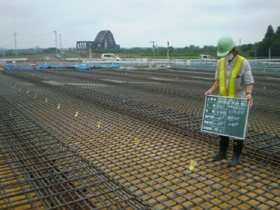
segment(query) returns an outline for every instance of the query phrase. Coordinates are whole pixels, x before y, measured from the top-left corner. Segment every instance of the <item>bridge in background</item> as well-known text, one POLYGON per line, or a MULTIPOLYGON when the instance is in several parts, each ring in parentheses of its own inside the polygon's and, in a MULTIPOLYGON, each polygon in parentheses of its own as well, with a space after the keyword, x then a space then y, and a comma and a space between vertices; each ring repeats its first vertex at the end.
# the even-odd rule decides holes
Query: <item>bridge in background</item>
POLYGON ((77 41, 76 45, 76 49, 79 51, 99 50, 102 49, 120 49, 120 45, 117 45, 115 41, 114 37, 111 31, 107 30, 101 30, 97 35, 94 41, 77 41))

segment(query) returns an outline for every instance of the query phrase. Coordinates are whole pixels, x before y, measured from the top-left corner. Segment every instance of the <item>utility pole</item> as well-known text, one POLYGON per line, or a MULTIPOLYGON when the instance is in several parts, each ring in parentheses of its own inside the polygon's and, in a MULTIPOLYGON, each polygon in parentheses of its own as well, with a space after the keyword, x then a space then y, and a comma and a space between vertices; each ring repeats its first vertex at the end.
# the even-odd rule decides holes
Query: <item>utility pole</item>
POLYGON ((255 60, 257 57, 257 48, 255 48, 255 60))
POLYGON ((89 46, 89 59, 91 60, 92 57, 91 52, 91 46, 89 46))
POLYGON ((155 64, 155 50, 156 44, 155 46, 155 41, 151 41, 150 43, 154 44, 152 45, 153 49, 153 52, 154 56, 153 58, 154 62, 154 66, 155 64))
POLYGON ((156 44, 155 46, 155 41, 151 41, 150 43, 154 44, 152 45, 153 49, 154 59, 155 57, 155 50, 156 44))
POLYGON ((169 40, 167 43, 167 52, 168 66, 167 65, 168 69, 170 67, 170 63, 169 50, 169 40))
POLYGON ((16 39, 16 34, 18 33, 14 33, 14 37, 15 47, 15 52, 17 50, 16 39))
POLYGON ((167 58, 169 61, 169 40, 167 43, 167 58))
POLYGON ((54 31, 55 35, 55 42, 56 46, 55 44, 56 48, 56 56, 57 54, 57 33, 58 32, 54 31))
POLYGON ((59 34, 59 47, 61 51, 63 47, 62 46, 62 41, 61 34, 59 34))

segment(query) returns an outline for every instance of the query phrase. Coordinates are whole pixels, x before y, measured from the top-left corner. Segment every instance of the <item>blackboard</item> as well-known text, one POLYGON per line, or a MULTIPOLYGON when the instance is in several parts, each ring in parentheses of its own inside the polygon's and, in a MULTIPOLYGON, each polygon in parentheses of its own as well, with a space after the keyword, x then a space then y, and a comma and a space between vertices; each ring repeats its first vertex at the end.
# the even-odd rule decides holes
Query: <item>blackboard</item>
POLYGON ((206 97, 202 122, 201 131, 207 132, 220 135, 232 137, 239 139, 244 139, 245 137, 248 117, 249 109, 249 100, 245 99, 238 98, 215 96, 211 95, 206 97))

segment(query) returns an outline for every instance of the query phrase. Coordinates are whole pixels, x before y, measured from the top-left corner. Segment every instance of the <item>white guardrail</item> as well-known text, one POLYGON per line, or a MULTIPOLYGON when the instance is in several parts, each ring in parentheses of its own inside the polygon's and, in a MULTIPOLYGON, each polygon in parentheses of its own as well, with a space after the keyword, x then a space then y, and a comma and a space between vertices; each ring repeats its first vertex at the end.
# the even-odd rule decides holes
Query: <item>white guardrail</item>
MULTIPOLYGON (((159 59, 137 58, 132 58, 134 59, 127 58, 120 61, 103 61, 99 58, 86 59, 82 58, 68 58, 63 61, 58 61, 48 62, 48 64, 59 65, 63 64, 64 65, 73 65, 77 64, 92 65, 118 65, 121 67, 149 68, 183 68, 197 70, 216 70, 217 60, 212 60, 190 59, 159 59)), ((251 65, 253 71, 264 72, 276 72, 280 73, 280 59, 248 59, 251 65)), ((16 59, 12 58, 10 59, 0 59, 1 66, 11 65, 16 60, 18 66, 23 65, 23 66, 28 65, 28 60, 25 58, 16 59)), ((37 62, 38 65, 45 63, 43 62, 37 62)))
MULTIPOLYGON (((210 69, 216 70, 217 60, 208 60, 192 59, 188 60, 184 59, 128 59, 120 61, 101 61, 99 58, 94 60, 84 60, 82 63, 91 65, 90 64, 94 65, 99 64, 99 65, 114 64, 122 66, 146 67, 153 68, 157 68, 161 67, 166 68, 182 68, 202 70, 205 69, 212 70, 210 69)), ((280 72, 280 59, 248 59, 251 65, 253 71, 266 72, 280 72)))

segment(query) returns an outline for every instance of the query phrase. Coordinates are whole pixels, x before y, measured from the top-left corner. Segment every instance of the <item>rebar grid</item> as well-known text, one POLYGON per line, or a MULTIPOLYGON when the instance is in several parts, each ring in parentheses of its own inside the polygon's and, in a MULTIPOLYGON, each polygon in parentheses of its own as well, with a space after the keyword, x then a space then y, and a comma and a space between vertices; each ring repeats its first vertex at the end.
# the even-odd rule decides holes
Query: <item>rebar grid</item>
MULTIPOLYGON (((187 97, 193 99, 203 99, 204 97, 202 91, 206 90, 212 85, 214 73, 204 72, 200 72, 201 75, 198 75, 199 72, 187 71, 178 71, 170 73, 170 71, 159 71, 157 74, 155 70, 150 72, 146 71, 129 72, 99 71, 88 72, 82 71, 70 71, 64 70, 62 78, 60 75, 62 71, 54 71, 48 72, 43 70, 36 74, 37 76, 41 75, 45 78, 63 81, 64 77, 67 77, 67 80, 74 81, 80 80, 84 82, 94 81, 96 83, 102 83, 104 84, 133 89, 133 90, 138 89, 145 90, 145 93, 149 92, 173 96, 187 97), (195 74, 195 77, 191 76, 195 74), (150 76, 156 76, 154 77, 148 77, 150 76)), ((278 87, 279 80, 271 81, 269 76, 266 77, 262 74, 256 76, 256 81, 261 83, 258 86, 254 88, 254 95, 255 101, 254 108, 274 113, 280 113, 279 103, 280 97, 280 92, 278 87), (263 78, 262 82, 259 81, 263 78)))
POLYGON ((1 172, 0 176, 1 182, 0 192, 1 196, 0 209, 82 209, 147 209, 147 205, 132 196, 110 177, 94 167, 87 161, 83 158, 79 156, 58 140, 47 134, 43 129, 14 109, 9 113, 9 108, 8 103, 1 103, 1 157, 0 161, 1 165, 1 172))
MULTIPOLYGON (((55 134, 57 138, 70 145, 72 149, 78 150, 88 159, 123 183, 132 191, 150 201, 155 209, 172 209, 197 208, 209 209, 218 207, 225 208, 232 206, 241 209, 259 208, 268 209, 274 208, 279 200, 279 170, 250 159, 236 170, 225 167, 223 163, 210 162, 208 158, 210 145, 202 142, 202 139, 208 141, 215 137, 199 133, 196 126, 183 135, 136 119, 95 106, 87 101, 80 101, 75 98, 63 95, 59 91, 43 88, 38 89, 38 97, 34 98, 36 92, 28 92, 23 89, 19 91, 18 87, 8 86, 11 90, 6 96, 18 93, 13 102, 28 116, 32 118, 44 128, 55 134), (197 160, 200 166, 194 173, 188 173, 188 162, 191 158, 197 160), (135 137, 139 138, 141 143, 137 146, 133 141, 135 137), (97 121, 102 121, 102 126, 97 129, 97 121), (59 101, 62 105, 60 110, 56 107, 59 101), (75 110, 79 110, 79 115, 74 117, 75 110), (43 101, 48 96, 48 102, 43 101)), ((122 105, 113 97, 102 95, 108 104, 112 101, 117 105, 122 105)), ((67 87, 67 91, 73 92, 77 96, 84 94, 84 91, 79 92, 67 87)))
MULTIPOLYGON (((161 101, 165 101, 161 99, 162 95, 146 93, 142 94, 136 89, 130 89, 129 83, 125 86, 117 84, 118 88, 105 87, 100 90, 99 89, 97 94, 95 88, 92 92, 92 88, 72 86, 64 86, 60 88, 60 91, 64 91, 66 93, 70 93, 78 97, 94 101, 96 105, 101 104, 113 110, 117 109, 123 112, 137 114, 137 116, 142 115, 149 118, 148 122, 155 121, 156 124, 163 123, 167 126, 172 127, 172 129, 179 129, 183 130, 187 129, 198 128, 200 125, 201 114, 203 109, 203 103, 197 99, 191 99, 194 97, 187 98, 189 99, 174 97, 170 98, 167 103, 161 101), (147 97, 149 98, 149 104, 143 104, 147 97), (170 109, 167 105, 171 104, 170 109), (130 100, 135 98, 139 100, 130 100), (156 102, 152 102, 154 98, 156 102), (100 94, 101 92, 105 94, 100 94)), ((276 139, 279 139, 279 132, 280 122, 275 114, 269 113, 261 109, 261 111, 254 115, 250 115, 251 119, 248 130, 248 137, 254 137, 253 141, 265 139, 266 142, 275 139, 274 135, 278 136, 276 139), (260 128, 266 134, 260 135, 256 134, 260 128)), ((270 154, 275 154, 277 159, 279 158, 279 146, 271 146, 262 151, 267 155, 270 154)), ((253 155, 267 145, 250 144, 250 147, 254 147, 253 155)), ((76 72, 72 72, 73 74, 72 80, 79 77, 76 72)), ((59 72, 52 73, 47 77, 50 78, 54 73, 57 80, 59 72)), ((100 80, 92 79, 96 82, 100 82, 100 80)), ((144 88, 148 84, 142 84, 144 88)), ((41 72, 44 75, 48 72, 41 72)), ((67 71, 62 72, 68 74, 67 71)), ((187 93, 186 94, 191 95, 191 93, 187 93)), ((275 105, 274 108, 278 109, 275 105)), ((84 78, 86 76, 80 76, 84 78)), ((88 79, 91 76, 87 76, 88 79)), ((271 113, 274 110, 270 110, 271 113)))
MULTIPOLYGON (((95 71, 91 72, 79 71, 78 75, 81 77, 88 78, 90 72, 96 77, 101 78, 104 76, 107 78, 112 78, 121 80, 125 80, 129 79, 129 82, 133 82, 133 80, 142 80, 157 81, 164 84, 160 84, 170 89, 176 89, 181 90, 180 86, 176 87, 176 85, 183 85, 184 89, 190 89, 189 93, 190 92, 195 92, 200 93, 199 88, 194 88, 198 86, 205 89, 209 88, 209 86, 214 80, 214 72, 196 71, 165 70, 149 71, 143 70, 145 71, 140 71, 126 72, 121 73, 114 71, 95 71), (172 86, 169 85, 172 84, 172 86)), ((254 89, 254 93, 257 92, 256 96, 267 96, 274 98, 280 99, 279 82, 279 80, 272 80, 271 78, 272 76, 268 74, 256 74, 254 75, 257 85, 254 89)), ((264 102, 267 101, 263 97, 259 99, 264 102)), ((274 102, 271 99, 270 102, 274 102)))
MULTIPOLYGON (((45 71, 35 72, 32 76, 33 78, 35 74, 38 78, 47 78, 62 81, 66 78, 72 81, 78 81, 82 80, 85 84, 82 88, 90 89, 97 86, 91 85, 87 86, 86 84, 99 83, 106 83, 111 86, 98 91, 100 91, 105 93, 114 94, 114 90, 119 92, 118 97, 125 101, 126 97, 130 99, 134 96, 141 98, 145 101, 145 98, 150 97, 148 104, 156 105, 156 109, 167 103, 167 107, 164 109, 170 109, 184 113, 186 112, 190 115, 195 115, 198 119, 199 124, 203 107, 203 103, 198 103, 204 99, 203 93, 200 89, 200 94, 194 94, 188 90, 191 85, 187 83, 182 83, 180 87, 176 82, 177 89, 169 89, 164 87, 167 83, 159 86, 144 82, 144 84, 138 83, 120 83, 105 81, 100 78, 102 74, 108 75, 109 74, 117 74, 112 71, 103 73, 105 71, 97 72, 98 71, 82 73, 84 72, 68 71, 66 69, 61 77, 61 71, 50 71, 52 72, 45 71), (170 96, 171 93, 171 97, 165 102, 159 101, 157 97, 161 97, 162 95, 166 95, 170 96), (139 89, 141 91, 145 90, 144 94, 139 93, 139 89), (119 87, 114 89, 113 90, 112 85, 119 87), (152 99, 155 99, 157 103, 153 103, 152 99), (99 79, 96 79, 96 74, 98 75, 99 79), (189 88, 186 90, 185 84, 189 88), (131 94, 127 92, 131 89, 131 94), (179 95, 180 101, 177 99, 179 95), (186 98, 191 99, 186 101, 186 98), (180 110, 176 109, 177 106, 180 110), (182 92, 182 88, 185 90, 182 92)), ((280 123, 275 113, 279 113, 280 108, 279 105, 279 97, 274 96, 270 99, 268 95, 266 98, 255 96, 254 108, 251 112, 256 111, 261 111, 254 115, 250 114, 251 122, 248 129, 250 132, 254 133, 260 129, 265 129, 263 132, 270 134, 275 134, 279 136, 279 131, 280 123), (278 105, 261 104, 270 102, 278 105)), ((91 91, 85 91, 81 92, 81 88, 77 87, 78 91, 76 94, 77 96, 84 95, 88 95, 92 94, 91 91)), ((126 74, 123 72, 116 72, 122 77, 133 77, 135 82, 135 76, 130 76, 135 72, 126 74)), ((154 117, 158 118, 161 114, 158 110, 155 112, 153 111, 149 113, 155 113, 154 117)), ((265 93, 273 93, 277 94, 278 89, 273 89, 265 93)), ((173 119, 168 121, 178 124, 178 119, 171 117, 173 119)), ((139 81, 143 81, 143 71, 139 81)), ((268 81, 267 86, 271 85, 271 81, 268 81)), ((194 85, 198 91, 197 82, 194 85)), ((138 78, 140 73, 135 73, 138 78)), ((193 73, 188 71, 187 74, 191 74, 193 73)), ((265 81, 266 77, 261 76, 265 81)), ((178 73, 173 73, 172 77, 178 73)), ((211 75, 207 71, 206 75, 211 75)), ((175 83, 171 81, 169 85, 175 83)), ((151 74, 155 74, 154 70, 151 74)), ((201 78, 205 78, 203 74, 201 78)), ((149 77, 145 82, 149 81, 149 77)), ((164 75, 167 73, 164 70, 164 75)), ((210 84, 207 85, 207 89, 210 85, 210 84)), ((178 74, 182 73, 180 70, 178 74)), ((139 99, 138 101, 135 103, 139 103, 139 99)), ((186 116, 180 116, 184 118, 186 116)), ((188 122, 189 120, 184 121, 188 122)))

